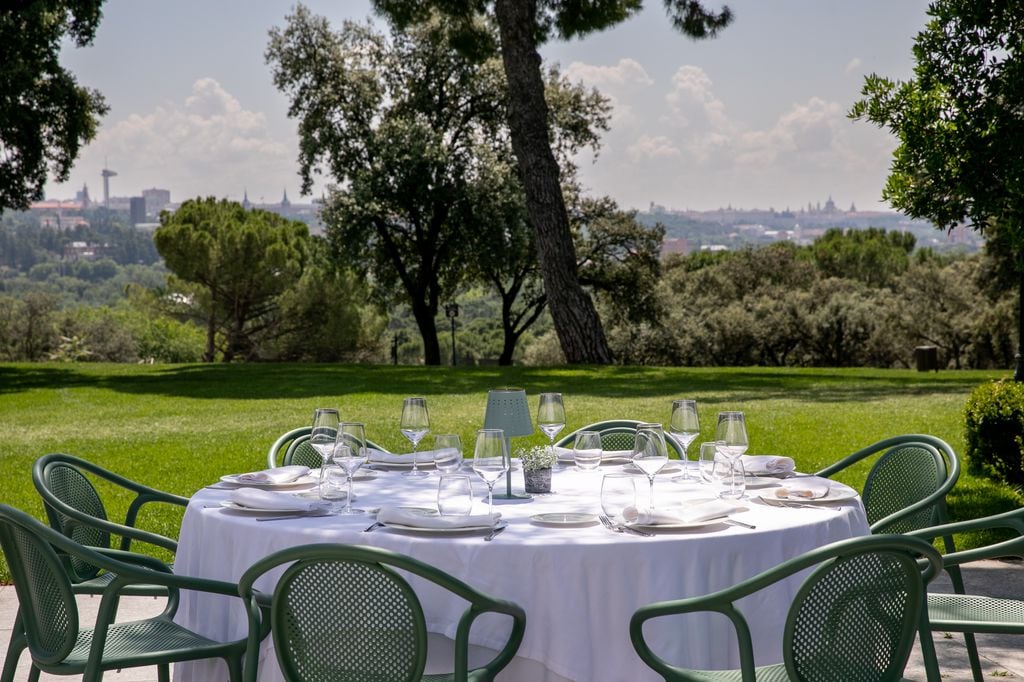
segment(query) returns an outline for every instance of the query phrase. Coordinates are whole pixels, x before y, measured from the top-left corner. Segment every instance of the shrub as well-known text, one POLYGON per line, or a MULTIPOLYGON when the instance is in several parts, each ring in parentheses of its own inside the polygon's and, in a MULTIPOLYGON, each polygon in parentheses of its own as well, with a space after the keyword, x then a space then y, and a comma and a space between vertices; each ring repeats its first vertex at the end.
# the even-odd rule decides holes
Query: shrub
POLYGON ((975 474, 986 473, 1015 486, 1024 485, 1024 468, 1022 464, 1022 452, 1024 448, 1024 383, 1012 381, 999 381, 980 386, 973 391, 966 404, 966 460, 969 471, 975 474))

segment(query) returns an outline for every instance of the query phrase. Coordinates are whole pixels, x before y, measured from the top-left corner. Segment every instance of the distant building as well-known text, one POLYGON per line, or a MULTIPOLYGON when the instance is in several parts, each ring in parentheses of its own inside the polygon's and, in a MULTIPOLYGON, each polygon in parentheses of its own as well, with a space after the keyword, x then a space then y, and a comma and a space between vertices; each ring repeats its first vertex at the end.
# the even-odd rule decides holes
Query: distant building
POLYGON ((63 252, 64 261, 91 260, 95 260, 102 257, 107 253, 108 249, 107 245, 80 241, 75 241, 65 244, 63 252))
POLYGON ((679 254, 686 255, 689 251, 688 241, 684 238, 667 238, 662 240, 661 251, 661 256, 663 257, 669 254, 679 254))
POLYGON ((130 221, 133 226, 142 223, 146 223, 146 201, 144 197, 131 197, 129 200, 129 213, 130 221))
POLYGON ((291 203, 287 196, 287 191, 285 188, 283 195, 282 202, 281 200, 280 206, 283 210, 291 207, 291 203))
POLYGON ((142 190, 142 196, 145 201, 145 213, 147 217, 157 217, 171 202, 170 191, 165 189, 152 188, 142 190))

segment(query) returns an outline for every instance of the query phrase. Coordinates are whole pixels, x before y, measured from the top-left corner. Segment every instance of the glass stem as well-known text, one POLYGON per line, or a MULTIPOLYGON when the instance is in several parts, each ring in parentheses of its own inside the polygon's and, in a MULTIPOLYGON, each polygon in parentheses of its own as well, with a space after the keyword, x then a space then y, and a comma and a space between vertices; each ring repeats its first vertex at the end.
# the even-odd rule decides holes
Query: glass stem
POLYGON ((413 452, 412 450, 413 457, 413 461, 412 474, 416 475, 418 471, 418 467, 417 458, 416 454, 418 445, 418 441, 413 442, 413 452))
POLYGON ((649 500, 649 510, 653 513, 654 507, 654 476, 649 476, 650 491, 649 500))
POLYGON ((494 482, 488 484, 488 516, 492 515, 493 503, 493 490, 494 482))
POLYGON ((346 471, 347 477, 347 485, 348 489, 347 491, 346 498, 345 513, 348 514, 351 512, 351 503, 353 495, 353 481, 352 474, 346 471))

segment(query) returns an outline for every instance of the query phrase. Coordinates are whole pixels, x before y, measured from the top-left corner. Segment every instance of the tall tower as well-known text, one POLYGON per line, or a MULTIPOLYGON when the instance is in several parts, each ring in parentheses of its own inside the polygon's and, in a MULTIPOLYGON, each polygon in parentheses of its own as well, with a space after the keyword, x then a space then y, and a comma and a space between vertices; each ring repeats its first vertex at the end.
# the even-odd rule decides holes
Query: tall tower
POLYGON ((118 173, 105 167, 101 173, 103 179, 104 197, 104 207, 109 209, 109 178, 112 177, 117 176, 118 173))

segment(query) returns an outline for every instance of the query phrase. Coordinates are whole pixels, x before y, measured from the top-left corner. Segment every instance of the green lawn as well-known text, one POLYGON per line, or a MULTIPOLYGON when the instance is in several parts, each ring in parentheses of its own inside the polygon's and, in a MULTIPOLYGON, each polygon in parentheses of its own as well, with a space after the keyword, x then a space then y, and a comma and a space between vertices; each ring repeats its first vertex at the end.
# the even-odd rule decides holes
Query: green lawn
MULTIPOLYGON (((316 406, 338 406, 344 419, 367 422, 367 437, 395 451, 409 451, 398 429, 402 398, 413 395, 427 396, 433 433, 457 432, 466 444, 482 422, 487 389, 508 386, 525 387, 534 408, 540 391, 562 391, 569 422, 563 434, 595 420, 630 417, 666 423, 672 398, 689 397, 698 400, 703 440, 710 438, 718 410, 735 409, 746 411, 752 453, 781 453, 793 456, 801 470, 815 470, 877 440, 900 433, 927 432, 948 441, 958 453, 963 453, 963 406, 968 393, 980 383, 1002 377, 1003 373, 970 371, 931 373, 892 370, 828 369, 574 367, 570 368, 447 368, 274 364, 218 365, 0 364, 0 478, 3 482, 0 500, 42 517, 42 508, 31 482, 31 465, 40 454, 56 451, 78 455, 142 482, 186 496, 223 474, 262 468, 268 446, 285 430, 308 423, 316 406)), ((974 517, 1018 506, 1021 497, 1005 487, 964 473, 949 499, 953 517, 974 517)), ((163 515, 143 519, 146 526, 176 536, 179 516, 163 515)), ((514 440, 514 447, 546 442, 539 430, 533 437, 514 440)), ((841 479, 857 487, 863 483, 866 467, 841 479)))

